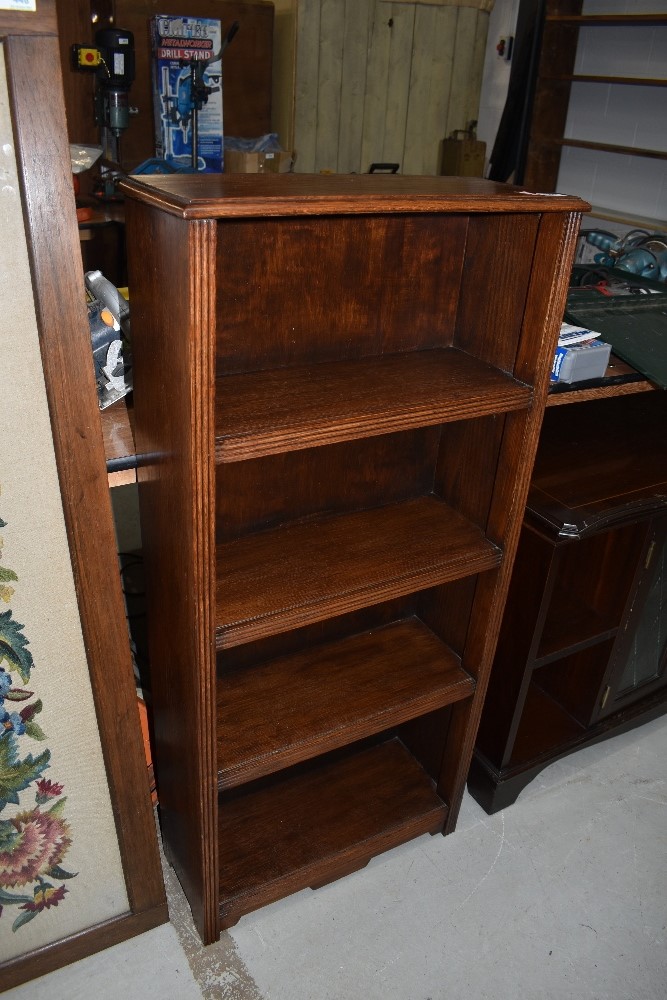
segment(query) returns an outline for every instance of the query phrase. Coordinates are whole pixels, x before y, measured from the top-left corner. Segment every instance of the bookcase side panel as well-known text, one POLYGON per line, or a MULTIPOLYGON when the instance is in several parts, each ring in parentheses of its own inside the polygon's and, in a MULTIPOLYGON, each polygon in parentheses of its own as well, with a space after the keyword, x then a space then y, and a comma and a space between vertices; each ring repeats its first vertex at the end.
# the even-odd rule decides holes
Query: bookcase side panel
POLYGON ((504 558, 499 569, 479 575, 462 665, 478 681, 465 726, 461 725, 460 753, 446 761, 441 781, 445 788, 451 790, 449 798, 451 808, 447 823, 448 831, 454 828, 476 737, 487 688, 516 551, 543 417, 550 369, 559 326, 563 313, 580 217, 577 212, 535 217, 536 236, 527 291, 524 301, 514 365, 515 374, 535 388, 534 402, 527 412, 507 414, 487 524, 487 536, 503 548, 504 558))
POLYGON ((521 333, 527 290, 532 268, 535 243, 540 217, 535 213, 486 213, 471 217, 468 230, 460 301, 454 345, 506 372, 513 372, 521 333))
POLYGON ((128 206, 128 259, 131 288, 136 431, 140 464, 138 476, 142 534, 146 567, 152 702, 156 747, 156 772, 165 849, 181 880, 203 939, 208 942, 218 938, 217 874, 217 813, 215 739, 215 670, 213 609, 214 567, 214 404, 213 327, 215 223, 190 223, 129 201, 128 206))

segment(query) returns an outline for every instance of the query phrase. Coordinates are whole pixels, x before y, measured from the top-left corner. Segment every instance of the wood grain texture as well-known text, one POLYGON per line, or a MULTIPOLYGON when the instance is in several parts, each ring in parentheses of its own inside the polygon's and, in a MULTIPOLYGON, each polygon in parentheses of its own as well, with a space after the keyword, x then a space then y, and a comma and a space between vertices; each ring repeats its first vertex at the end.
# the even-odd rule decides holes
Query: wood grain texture
POLYGON ((316 151, 316 170, 337 170, 341 108, 341 86, 342 82, 345 4, 337 0, 320 0, 320 20, 318 74, 317 86, 318 104, 315 135, 316 151))
MULTIPOLYGON (((426 49, 419 46, 420 39, 415 38, 415 25, 418 6, 396 4, 383 4, 382 10, 386 11, 390 39, 389 56, 386 75, 383 80, 376 81, 376 86, 384 86, 386 105, 384 116, 382 146, 378 156, 372 156, 372 160, 399 164, 402 171, 406 173, 406 130, 411 92, 410 85, 411 67, 426 56, 426 49), (415 48, 421 49, 419 57, 415 58, 415 48)), ((438 44, 433 37, 431 45, 438 44)))
POLYGON ((528 502, 529 517, 546 532, 580 538, 611 525, 626 522, 660 509, 667 501, 667 448, 664 435, 646 430, 664 426, 667 414, 663 393, 655 392, 638 396, 589 401, 578 406, 549 411, 537 455, 528 502))
POLYGON ((396 739, 343 760, 331 763, 246 795, 222 801, 220 812, 221 871, 220 888, 221 926, 230 926, 244 913, 311 884, 317 884, 364 865, 377 854, 418 835, 441 830, 447 808, 433 790, 431 781, 396 739))
POLYGON ((560 195, 534 194, 521 189, 478 178, 380 176, 376 174, 314 176, 291 174, 274 175, 200 174, 129 178, 121 182, 120 188, 143 201, 185 218, 224 218, 346 214, 446 212, 553 212, 584 211, 590 208, 578 198, 560 195))
MULTIPOLYGON (((135 687, 125 621, 125 613, 115 557, 115 542, 97 400, 90 357, 90 343, 66 129, 54 3, 44 2, 36 15, 0 14, 0 34, 4 38, 11 106, 45 383, 66 526, 83 635, 131 913, 105 936, 104 928, 91 930, 90 951, 165 921, 167 913, 137 707, 135 687)), ((30 963, 18 962, 8 974, 15 981, 40 974, 88 953, 87 936, 46 947, 30 963)))
POLYGON ((213 356, 210 332, 214 310, 208 279, 215 253, 216 225, 203 223, 193 227, 163 214, 135 227, 134 213, 144 214, 142 206, 128 204, 128 227, 137 234, 128 247, 128 262, 132 274, 133 350, 137 444, 140 453, 154 457, 139 469, 141 520, 148 589, 149 653, 154 668, 151 681, 156 749, 156 770, 161 810, 161 820, 170 858, 188 894, 199 931, 207 942, 217 938, 216 766, 214 736, 215 667, 211 613, 213 577, 213 356), (176 304, 162 293, 171 284, 180 289, 176 304), (191 664, 198 663, 198 683, 190 683, 191 664), (167 392, 156 372, 169 373, 167 392), (185 729, 188 734, 175 743, 174 733, 185 729), (171 622, 170 629, 163 628, 164 614, 171 622), (184 572, 172 572, 180 564, 184 572))
POLYGON ((375 630, 275 660, 260 666, 219 676, 218 683, 218 759, 220 788, 232 787, 366 737, 469 696, 474 689, 474 682, 460 667, 457 657, 414 617, 375 630))
MULTIPOLYGON (((93 73, 73 71, 71 64, 71 46, 75 44, 93 44, 94 29, 91 20, 91 0, 56 0, 60 55, 69 142, 76 143, 98 144, 100 140, 99 129, 95 123, 93 109, 95 78, 93 73)), ((90 177, 87 171, 78 177, 83 184, 83 193, 88 193, 90 177)))
MULTIPOLYGON (((213 178, 125 184, 126 193, 142 205, 134 219, 145 249, 157 239, 154 217, 188 227, 207 217, 217 226, 217 266, 206 274, 215 287, 217 378, 214 388, 221 460, 216 467, 216 642, 218 654, 218 745, 221 792, 219 884, 222 923, 305 885, 319 885, 356 867, 399 835, 453 827, 463 792, 522 518, 582 201, 534 195, 475 179, 295 175, 279 178, 213 178), (376 800, 387 801, 384 768, 365 761, 359 742, 377 737, 380 728, 402 737, 426 770, 430 803, 434 781, 447 808, 431 826, 431 808, 408 806, 423 778, 400 779, 408 813, 396 826, 376 800), (455 667, 477 682, 444 692, 430 670, 448 647, 455 667), (413 615, 424 623, 436 660, 422 648, 422 624, 413 639, 380 650, 372 643, 398 626, 404 636, 413 615), (369 832, 367 817, 346 815, 352 788, 378 817, 369 832)), ((170 632, 179 602, 160 608, 160 629, 170 632)), ((202 684, 196 656, 186 668, 192 685, 202 684)), ((182 737, 189 753, 196 752, 199 738, 191 728, 182 737)), ((188 554, 187 531, 165 524, 188 554)), ((172 713, 182 707, 180 692, 171 692, 172 713)), ((158 282, 146 297, 146 304, 161 294, 158 282)), ((180 525, 180 500, 169 508, 180 525)))
POLYGON ((590 400, 632 395, 652 391, 656 388, 648 381, 638 381, 622 384, 596 387, 588 389, 578 389, 576 395, 568 393, 561 393, 550 395, 547 400, 547 407, 551 407, 590 400))
POLYGON ((25 12, 4 10, 0 11, 0 37, 15 36, 57 36, 56 0, 39 0, 38 10, 25 12))
POLYGON ((217 365, 220 375, 374 357, 382 355, 450 346, 454 332, 467 229, 466 217, 422 216, 335 216, 313 218, 254 220, 230 220, 221 225, 218 274, 217 365), (415 296, 421 303, 417 314, 414 309, 415 296))
POLYGON ((312 173, 316 171, 316 146, 318 102, 317 91, 317 83, 319 75, 320 0, 300 0, 297 7, 297 28, 294 109, 294 151, 298 171, 312 173))
POLYGON ((454 345, 471 345, 473 355, 505 371, 514 372, 519 341, 523 322, 527 288, 533 262, 532 256, 540 217, 533 215, 499 215, 471 218, 466 247, 466 266, 462 276, 462 289, 454 345), (493 281, 489 281, 489 274, 493 274, 493 281))
POLYGON ((490 366, 456 350, 432 351, 299 368, 223 377, 216 395, 216 459, 223 462, 236 461, 294 449, 383 434, 399 430, 520 409, 530 402, 530 389, 490 366))
POLYGON ((667 14, 661 13, 598 14, 586 14, 574 15, 553 13, 546 16, 547 22, 557 24, 586 24, 591 26, 614 25, 631 25, 635 24, 656 25, 667 24, 667 14))
POLYGON ((65 965, 74 963, 119 944, 134 936, 139 935, 169 921, 169 915, 166 901, 153 908, 126 914, 115 919, 104 922, 58 942, 55 946, 45 947, 4 963, 0 966, 3 992, 55 971, 65 965))
POLYGON ((454 49, 459 12, 454 8, 417 5, 415 9, 413 50, 411 59, 403 164, 403 172, 407 174, 438 173, 437 161, 440 144, 445 135, 448 105, 452 89, 452 70, 454 62, 454 49))
POLYGON ((217 466, 216 473, 218 493, 216 512, 216 537, 218 542, 227 542, 249 534, 333 512, 340 515, 415 499, 432 492, 433 469, 438 451, 440 427, 425 427, 401 433, 368 438, 319 448, 286 452, 257 460, 217 466))
POLYGON ((632 631, 628 617, 630 607, 641 607, 638 582, 654 515, 664 516, 666 506, 664 436, 654 432, 666 420, 664 393, 647 394, 591 401, 546 412, 514 571, 506 605, 487 702, 482 718, 471 787, 477 799, 492 812, 510 803, 541 768, 564 754, 654 716, 660 709, 653 689, 632 692, 636 704, 632 716, 626 714, 627 702, 614 711, 615 722, 599 726, 600 702, 606 685, 619 684, 614 651, 632 631))
MULTIPOLYGON (((345 0, 345 13, 343 45, 341 91, 340 100, 341 106, 338 139, 338 173, 349 173, 364 168, 361 150, 364 124, 364 104, 366 81, 366 65, 370 31, 372 26, 373 0, 345 0)), ((301 164, 297 162, 296 168, 301 173, 301 164)))
POLYGON ((404 174, 436 174, 439 168, 439 147, 450 118, 465 122, 477 117, 488 15, 466 8, 360 0, 335 3, 330 0, 303 0, 297 5, 298 31, 295 100, 297 171, 311 173, 326 170, 366 173, 374 162, 396 162, 404 174), (455 107, 448 108, 452 96, 455 107))
POLYGON ((218 546, 216 646, 223 648, 311 622, 489 569, 499 564, 502 552, 486 540, 480 529, 431 496, 412 501, 345 515, 324 517, 257 534, 218 546))
POLYGON ((520 337, 513 372, 535 388, 535 403, 529 411, 509 414, 506 419, 486 529, 489 540, 502 539, 505 556, 499 570, 479 577, 462 664, 478 681, 468 717, 457 715, 460 732, 458 752, 445 760, 438 787, 451 806, 446 829, 452 829, 459 809, 485 697, 522 522, 547 394, 550 367, 564 310, 570 270, 576 244, 580 217, 575 213, 558 216, 544 214, 540 218, 535 241, 535 255, 526 293, 520 337))
POLYGON ((453 131, 467 128, 470 121, 479 119, 479 95, 481 90, 482 74, 489 18, 487 13, 468 6, 459 8, 454 42, 451 91, 446 113, 445 127, 442 131, 444 136, 450 135, 453 131))

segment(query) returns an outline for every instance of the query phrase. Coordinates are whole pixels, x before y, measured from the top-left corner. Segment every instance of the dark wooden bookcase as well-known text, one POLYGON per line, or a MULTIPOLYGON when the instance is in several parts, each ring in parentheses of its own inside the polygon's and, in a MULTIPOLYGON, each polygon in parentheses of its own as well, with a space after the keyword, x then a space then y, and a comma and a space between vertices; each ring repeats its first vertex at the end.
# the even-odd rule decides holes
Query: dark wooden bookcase
POLYGON ((305 886, 315 887, 363 866, 372 856, 417 835, 453 830, 462 796, 523 512, 580 213, 586 206, 577 199, 530 194, 485 181, 372 176, 218 176, 135 179, 125 183, 135 362, 135 406, 143 535, 148 574, 152 677, 161 822, 168 855, 180 876, 205 942, 243 914, 305 886))
POLYGON ((667 421, 667 394, 659 391, 591 400, 547 409, 486 703, 481 722, 469 780, 470 791, 489 813, 513 803, 522 789, 547 765, 571 752, 645 722, 667 710, 667 440, 663 431, 667 421))

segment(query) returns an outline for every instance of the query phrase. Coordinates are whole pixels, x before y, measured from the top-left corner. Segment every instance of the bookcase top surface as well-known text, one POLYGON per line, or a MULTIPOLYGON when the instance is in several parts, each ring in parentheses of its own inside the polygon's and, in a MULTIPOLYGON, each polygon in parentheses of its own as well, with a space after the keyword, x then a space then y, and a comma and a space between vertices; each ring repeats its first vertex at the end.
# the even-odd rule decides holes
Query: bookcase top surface
POLYGON ((590 208, 579 197, 529 192, 521 188, 476 178, 362 174, 317 175, 297 174, 173 174, 130 177, 122 181, 120 187, 124 194, 186 219, 197 219, 335 214, 473 212, 584 212, 590 208))

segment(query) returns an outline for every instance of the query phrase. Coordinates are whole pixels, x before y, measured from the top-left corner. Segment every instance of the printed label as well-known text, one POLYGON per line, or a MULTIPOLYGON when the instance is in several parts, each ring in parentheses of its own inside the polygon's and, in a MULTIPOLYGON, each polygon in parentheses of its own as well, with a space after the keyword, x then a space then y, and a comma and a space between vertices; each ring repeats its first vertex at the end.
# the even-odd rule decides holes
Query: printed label
POLYGON ((28 12, 36 12, 36 0, 0 0, 0 9, 9 10, 18 10, 28 12))

